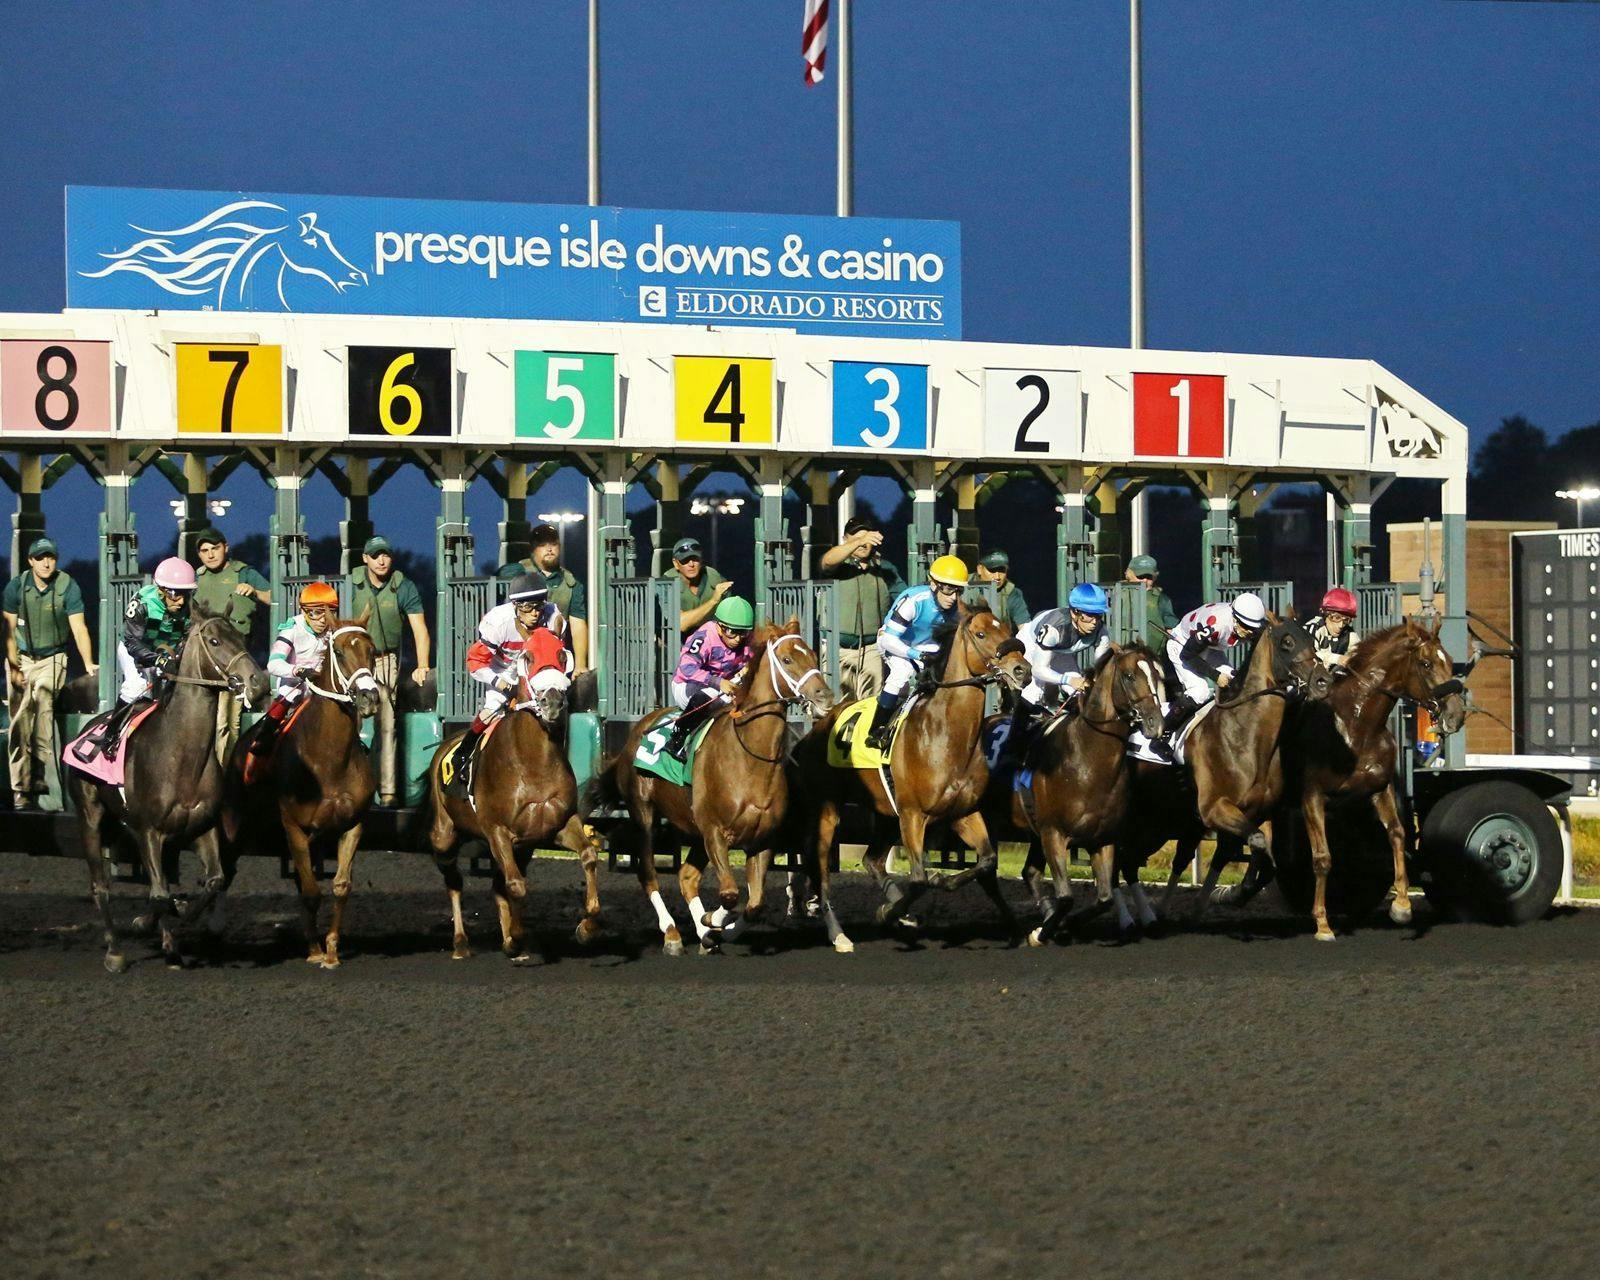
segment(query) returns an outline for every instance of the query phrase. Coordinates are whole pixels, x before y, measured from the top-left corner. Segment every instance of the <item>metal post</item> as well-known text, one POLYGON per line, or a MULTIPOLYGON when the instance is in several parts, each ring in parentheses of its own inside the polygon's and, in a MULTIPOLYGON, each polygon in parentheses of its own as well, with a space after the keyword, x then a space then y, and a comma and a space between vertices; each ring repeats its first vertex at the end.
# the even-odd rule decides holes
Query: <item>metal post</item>
POLYGON ((299 455, 294 449, 278 448, 274 452, 271 480, 274 487, 274 512, 269 525, 269 541, 272 549, 269 573, 272 598, 272 625, 274 629, 288 619, 296 609, 297 603, 288 585, 290 579, 306 576, 309 572, 309 555, 300 503, 299 455))
POLYGON ((10 564, 14 575, 20 575, 26 568, 26 550, 31 543, 47 531, 42 508, 43 468, 41 455, 23 453, 18 460, 18 510, 13 514, 10 564))
POLYGON ((601 203, 600 156, 600 69, 599 0, 589 0, 588 23, 588 204, 595 207, 601 203))
POLYGON ((837 0, 837 57, 836 61, 838 84, 837 128, 837 217, 853 217, 853 130, 851 20, 849 0, 837 0))
MULTIPOLYGON (((1466 480, 1463 474, 1445 480, 1442 487, 1441 502, 1445 612, 1440 638, 1454 661, 1466 661, 1470 642, 1468 622, 1466 480)), ((1450 735, 1444 739, 1444 753, 1447 765, 1453 768, 1464 767, 1466 750, 1465 732, 1450 735)))
POLYGON ((365 455, 351 454, 347 459, 345 468, 347 492, 345 498, 346 519, 340 524, 341 554, 341 572, 347 576, 364 566, 363 553, 365 544, 373 536, 374 530, 370 518, 370 481, 369 460, 365 455))
POLYGON ((104 489, 104 506, 100 521, 101 543, 99 561, 99 608, 97 656, 99 661, 99 693, 102 706, 108 706, 114 701, 119 675, 116 654, 121 635, 122 603, 116 591, 117 579, 127 581, 138 576, 137 538, 129 491, 133 475, 133 467, 126 444, 107 445, 107 453, 101 479, 104 489))
MULTIPOLYGON (((1130 347, 1137 351, 1145 346, 1144 219, 1142 165, 1142 33, 1141 0, 1130 0, 1130 347)), ((1126 506, 1132 555, 1148 553, 1148 496, 1141 489, 1126 506)))
POLYGON ((936 496, 934 467, 931 461, 919 460, 912 465, 913 486, 911 496, 911 525, 908 547, 907 582, 913 584, 924 583, 931 561, 945 551, 945 545, 939 534, 936 515, 936 496))

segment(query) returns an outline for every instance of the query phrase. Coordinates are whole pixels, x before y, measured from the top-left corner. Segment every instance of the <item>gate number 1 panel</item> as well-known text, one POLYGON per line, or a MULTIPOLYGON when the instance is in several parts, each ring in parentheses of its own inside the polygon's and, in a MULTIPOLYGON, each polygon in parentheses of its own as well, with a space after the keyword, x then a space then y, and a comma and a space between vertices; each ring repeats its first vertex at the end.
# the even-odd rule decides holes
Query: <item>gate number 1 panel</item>
POLYGON ((447 348, 405 347, 353 347, 348 347, 349 399, 349 425, 352 436, 449 438, 453 432, 453 384, 452 351, 447 348))
POLYGON ((105 433, 111 430, 111 380, 110 343, 102 341, 0 340, 0 432, 105 433))
POLYGON ((1226 379, 1220 375, 1137 373, 1133 375, 1134 454, 1138 456, 1219 458, 1225 455, 1226 379))
POLYGON ((1081 408, 1080 375, 1077 371, 1025 369, 985 369, 984 374, 984 454, 991 457, 1013 455, 1021 457, 1059 458, 1076 456, 1081 450, 1081 408))
POLYGON ((175 346, 177 425, 180 434, 281 435, 284 429, 283 349, 280 345, 180 343, 175 346))
POLYGON ((926 365, 835 361, 832 365, 832 443, 837 447, 882 450, 925 450, 928 445, 928 381, 926 365))

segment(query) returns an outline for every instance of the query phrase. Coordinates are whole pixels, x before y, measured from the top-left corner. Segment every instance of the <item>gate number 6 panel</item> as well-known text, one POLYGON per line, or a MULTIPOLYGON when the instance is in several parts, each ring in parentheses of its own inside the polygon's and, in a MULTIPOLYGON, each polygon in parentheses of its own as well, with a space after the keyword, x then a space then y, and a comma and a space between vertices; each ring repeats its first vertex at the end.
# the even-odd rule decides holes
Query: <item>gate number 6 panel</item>
POLYGON ((452 351, 447 348, 403 347, 348 347, 349 426, 352 436, 448 438, 453 432, 453 376, 452 351))

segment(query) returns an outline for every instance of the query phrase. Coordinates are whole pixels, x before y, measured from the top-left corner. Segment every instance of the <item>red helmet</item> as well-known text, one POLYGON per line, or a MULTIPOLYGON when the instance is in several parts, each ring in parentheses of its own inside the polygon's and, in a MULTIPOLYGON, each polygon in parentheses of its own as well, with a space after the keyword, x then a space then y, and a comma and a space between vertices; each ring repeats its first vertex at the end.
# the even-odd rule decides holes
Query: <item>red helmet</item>
POLYGON ((1325 614, 1331 613, 1343 615, 1353 619, 1358 615, 1358 603, 1354 593, 1341 586, 1337 586, 1330 589, 1323 598, 1321 604, 1321 611, 1325 614))

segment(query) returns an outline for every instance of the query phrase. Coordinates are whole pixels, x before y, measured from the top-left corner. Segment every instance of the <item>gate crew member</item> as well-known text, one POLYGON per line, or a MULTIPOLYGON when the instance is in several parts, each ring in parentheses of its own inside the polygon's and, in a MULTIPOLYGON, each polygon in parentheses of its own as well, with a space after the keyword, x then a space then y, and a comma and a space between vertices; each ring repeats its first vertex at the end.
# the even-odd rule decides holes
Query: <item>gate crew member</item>
POLYGON ((449 793, 466 794, 472 756, 492 720, 505 708, 521 674, 519 661, 528 648, 528 638, 541 628, 560 641, 562 669, 543 668, 529 679, 539 687, 567 690, 574 670, 574 659, 566 644, 567 622, 549 597, 549 589, 541 575, 521 574, 510 583, 507 601, 488 610, 480 621, 476 639, 466 655, 469 677, 484 687, 483 701, 455 754, 455 771, 449 793))
MULTIPOLYGON (((271 603, 269 584, 257 570, 230 556, 226 537, 214 527, 208 527, 199 533, 196 544, 199 563, 195 600, 202 609, 217 616, 227 616, 242 635, 248 636, 257 605, 271 603)), ((226 761, 239 734, 241 702, 231 691, 225 690, 219 695, 215 742, 218 760, 226 761)))
POLYGON ((877 632, 896 597, 904 590, 904 581, 892 564, 881 560, 882 533, 870 516, 856 515, 846 522, 843 541, 823 554, 819 566, 839 582, 836 590, 840 688, 845 699, 856 700, 875 697, 883 687, 884 660, 876 645, 877 632))
POLYGON ((673 566, 664 577, 678 579, 680 583, 680 634, 688 635, 711 617, 717 606, 734 585, 713 567, 705 564, 701 544, 694 538, 685 537, 679 540, 672 549, 673 566))
POLYGON ((1181 618, 1166 642, 1165 653, 1182 691, 1170 707, 1165 722, 1165 735, 1169 739, 1194 712, 1214 697, 1208 679, 1215 680, 1218 692, 1227 688, 1242 660, 1234 662, 1242 647, 1257 638, 1265 625, 1265 608, 1257 594, 1245 592, 1229 603, 1217 603, 1201 606, 1181 618))
POLYGON ((1312 637, 1318 660, 1332 670, 1339 671, 1343 669, 1349 655, 1360 642, 1360 636, 1352 627, 1358 611, 1358 603, 1355 594, 1340 585, 1330 589, 1322 599, 1319 614, 1308 622, 1307 629, 1312 637))
POLYGON ((753 653, 748 639, 755 620, 752 604, 740 596, 728 596, 718 604, 712 619, 698 627, 683 647, 671 686, 672 701, 683 710, 672 727, 665 750, 681 762, 693 730, 730 699, 753 653))
MULTIPOLYGON (((306 584, 299 597, 300 612, 280 626, 269 650, 266 672, 275 680, 275 695, 264 714, 262 728, 250 746, 249 754, 252 760, 267 758, 291 710, 304 695, 308 678, 322 666, 324 655, 324 638, 334 623, 338 610, 338 591, 324 580, 306 584)), ((251 778, 248 763, 245 777, 251 778)))
POLYGON ((1103 589, 1093 583, 1080 583, 1070 591, 1068 608, 1047 610, 1023 625, 1018 634, 1032 671, 1032 680, 1020 697, 1007 741, 1007 756, 1019 759, 1029 729, 1042 707, 1073 703, 1091 685, 1094 669, 1112 647, 1107 629, 1108 601, 1103 589))
MULTIPOLYGON (((994 611, 997 617, 1006 622, 1016 631, 1030 620, 1029 608, 1019 588, 1009 577, 1009 556, 1004 550, 994 549, 984 555, 978 563, 976 581, 979 586, 993 584, 997 602, 994 611)), ((970 602, 986 601, 987 597, 980 590, 968 594, 970 602)))
POLYGON ((1145 589, 1145 643, 1155 653, 1163 653, 1170 632, 1179 622, 1169 596, 1158 586, 1159 572, 1157 559, 1149 555, 1138 555, 1130 558, 1125 571, 1125 581, 1140 583, 1145 589))
POLYGON ((351 612, 356 618, 367 612, 367 627, 376 651, 373 673, 380 690, 374 740, 380 805, 393 807, 400 795, 396 734, 396 703, 403 635, 409 626, 417 661, 411 677, 415 685, 422 686, 428 677, 431 646, 420 595, 414 583, 395 567, 392 547, 384 537, 374 535, 363 547, 364 567, 351 575, 351 612))
POLYGON ((515 577, 519 573, 533 574, 544 579, 549 590, 549 598, 568 623, 568 638, 575 660, 575 674, 588 670, 587 653, 588 639, 586 594, 583 582, 560 562, 561 554, 560 534, 555 526, 546 523, 535 526, 530 533, 530 556, 503 568, 496 575, 503 578, 515 577))
POLYGON ((55 702, 66 681, 69 636, 88 674, 96 673, 79 588, 68 575, 57 570, 58 551, 51 539, 40 536, 27 548, 28 569, 5 585, 1 607, 6 625, 7 663, 10 686, 9 762, 11 783, 18 809, 36 808, 35 796, 47 793, 49 771, 55 767, 55 702))
POLYGON ((936 558, 929 569, 927 584, 904 590, 891 608, 878 635, 878 648, 884 657, 887 672, 866 741, 868 745, 880 751, 887 747, 889 728, 906 691, 928 658, 940 652, 942 637, 955 629, 959 620, 959 603, 962 591, 968 587, 969 574, 965 563, 956 556, 947 555, 936 558))
POLYGON ((124 727, 139 701, 160 691, 158 685, 181 648, 191 622, 190 599, 197 586, 196 572, 188 562, 173 556, 160 561, 153 575, 153 583, 142 586, 126 608, 117 654, 118 668, 122 678, 118 695, 119 706, 98 735, 104 754, 114 754, 124 727))

